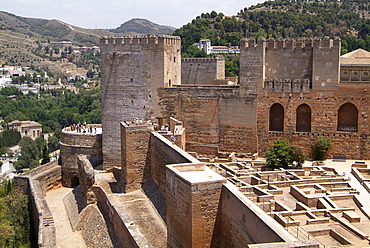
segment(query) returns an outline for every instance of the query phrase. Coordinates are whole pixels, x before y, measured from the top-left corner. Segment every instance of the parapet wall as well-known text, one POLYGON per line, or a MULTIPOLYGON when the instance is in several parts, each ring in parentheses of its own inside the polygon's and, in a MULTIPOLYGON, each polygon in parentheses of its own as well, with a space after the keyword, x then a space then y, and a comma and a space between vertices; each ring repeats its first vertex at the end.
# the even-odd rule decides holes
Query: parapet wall
POLYGON ((148 153, 146 161, 147 161, 147 166, 150 172, 151 176, 157 184, 162 192, 165 193, 166 191, 166 165, 170 164, 189 163, 200 163, 199 161, 180 148, 174 145, 167 139, 161 135, 156 132, 151 133, 148 153))
POLYGON ((312 39, 308 38, 304 39, 298 39, 286 38, 288 39, 280 38, 276 39, 272 38, 267 39, 263 38, 259 38, 257 42, 255 38, 245 38, 241 39, 240 44, 240 49, 245 48, 255 48, 258 46, 262 45, 262 43, 266 43, 266 49, 284 49, 292 50, 304 48, 332 48, 336 46, 340 46, 340 40, 341 39, 337 38, 333 40, 328 37, 323 38, 325 39, 316 38, 312 39))
POLYGON ((16 189, 20 189, 23 193, 28 195, 30 203, 29 205, 29 209, 34 229, 37 235, 37 245, 40 247, 56 247, 56 243, 55 228, 53 218, 49 208, 44 198, 48 189, 49 189, 60 183, 61 179, 61 168, 55 160, 51 162, 40 166, 24 174, 15 176, 14 179, 14 184, 16 189))
POLYGON ((139 45, 142 47, 160 46, 169 45, 181 45, 181 38, 177 36, 163 35, 159 35, 158 37, 154 35, 149 34, 147 35, 130 36, 120 37, 102 37, 100 41, 100 50, 110 49, 108 50, 119 48, 120 50, 131 49, 135 45, 139 45))

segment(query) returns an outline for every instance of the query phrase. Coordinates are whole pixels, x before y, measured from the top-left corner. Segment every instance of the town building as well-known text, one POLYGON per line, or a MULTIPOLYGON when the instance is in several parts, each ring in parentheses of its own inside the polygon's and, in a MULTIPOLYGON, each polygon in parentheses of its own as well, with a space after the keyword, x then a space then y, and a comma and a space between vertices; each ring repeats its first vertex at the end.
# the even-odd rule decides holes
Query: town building
POLYGON ((37 139, 35 138, 41 137, 42 129, 42 125, 36 122, 32 121, 21 121, 15 120, 15 121, 8 123, 8 128, 11 129, 17 130, 21 135, 21 137, 30 137, 33 139, 37 139))

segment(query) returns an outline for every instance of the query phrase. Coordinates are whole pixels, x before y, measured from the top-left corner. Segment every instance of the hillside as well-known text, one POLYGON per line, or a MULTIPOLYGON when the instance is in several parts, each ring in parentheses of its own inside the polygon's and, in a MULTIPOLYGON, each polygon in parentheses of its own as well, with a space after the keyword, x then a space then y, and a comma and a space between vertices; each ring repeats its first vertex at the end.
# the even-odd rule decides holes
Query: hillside
POLYGON ((245 37, 252 37, 257 38, 262 37, 269 38, 290 37, 294 38, 301 37, 322 37, 327 36, 331 37, 338 36, 342 39, 342 53, 348 52, 358 48, 370 50, 370 22, 369 18, 370 8, 369 0, 313 1, 303 1, 278 0, 274 1, 268 1, 241 10, 233 16, 227 17, 220 13, 213 11, 210 13, 203 13, 189 23, 176 30, 173 34, 181 37, 183 46, 181 52, 186 53, 189 46, 203 38, 211 39, 213 45, 239 45, 240 38, 245 37))
POLYGON ((124 23, 119 27, 115 29, 111 29, 110 31, 116 33, 137 34, 153 34, 157 35, 162 34, 172 34, 175 29, 174 27, 166 26, 157 24, 145 19, 135 18, 124 23))

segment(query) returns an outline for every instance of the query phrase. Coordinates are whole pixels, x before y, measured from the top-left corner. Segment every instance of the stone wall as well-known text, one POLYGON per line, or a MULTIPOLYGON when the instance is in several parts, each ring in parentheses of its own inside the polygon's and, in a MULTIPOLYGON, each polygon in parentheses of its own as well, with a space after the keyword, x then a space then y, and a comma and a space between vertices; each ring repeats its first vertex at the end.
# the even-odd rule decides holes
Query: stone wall
POLYGON ((253 203, 244 196, 234 185, 224 184, 222 189, 217 216, 216 224, 211 247, 244 247, 248 244, 260 243, 283 242, 293 242, 298 240, 289 233, 279 224, 253 203))
POLYGON ((181 58, 181 85, 204 85, 227 84, 227 80, 225 80, 225 61, 223 57, 224 56, 220 56, 215 58, 181 58))
POLYGON ((202 163, 193 163, 191 164, 168 165, 166 169, 167 188, 166 193, 167 225, 167 241, 168 247, 210 247, 217 211, 218 204, 222 186, 226 179, 208 168, 202 163))
POLYGON ((121 172, 123 181, 125 185, 125 191, 129 192, 135 190, 140 189, 145 180, 149 179, 150 177, 148 168, 145 166, 147 162, 147 154, 149 146, 150 133, 154 130, 153 126, 142 125, 134 126, 129 126, 124 123, 121 123, 121 140, 122 154, 121 152, 122 160, 122 167, 121 172))
POLYGON ((95 181, 95 173, 93 168, 89 160, 88 160, 86 155, 79 155, 77 158, 78 168, 78 172, 79 182, 86 200, 87 204, 91 204, 95 203, 95 197, 93 192, 92 191, 92 186, 94 185, 95 181))
POLYGON ((160 104, 164 110, 163 115, 167 121, 172 116, 177 119, 182 120, 186 129, 186 150, 198 152, 200 154, 210 154, 215 155, 218 150, 223 151, 247 151, 253 153, 257 152, 256 119, 256 95, 250 95, 240 96, 238 87, 202 87, 196 88, 178 87, 176 88, 167 88, 160 91, 161 100, 160 104))
POLYGON ((37 245, 40 247, 56 247, 56 243, 55 228, 53 218, 49 208, 44 198, 47 190, 61 183, 61 168, 55 160, 51 162, 38 167, 24 174, 15 176, 14 179, 14 187, 20 190, 29 196, 29 206, 30 216, 34 227, 32 227, 37 235, 37 245))
POLYGON ((81 154, 87 155, 87 157, 93 166, 96 166, 102 163, 102 134, 98 134, 82 133, 71 132, 67 130, 63 130, 60 145, 61 154, 62 176, 63 174, 62 182, 63 186, 68 187, 72 187, 77 185, 74 181, 74 178, 78 177, 78 171, 77 156, 81 154))
POLYGON ((147 119, 151 117, 161 117, 161 113, 157 104, 159 100, 157 89, 180 84, 181 71, 181 41, 179 37, 169 36, 162 36, 156 37, 148 34, 147 36, 112 38, 103 37, 100 44, 102 65, 101 71, 102 75, 102 123, 104 127, 103 145, 104 167, 108 168, 121 165, 120 136, 120 122, 134 118, 147 119))
POLYGON ((199 163, 199 161, 178 147, 174 145, 167 139, 161 135, 157 133, 153 132, 150 137, 150 141, 149 148, 146 160, 147 162, 146 166, 149 168, 150 175, 157 184, 162 192, 166 192, 166 165, 170 164, 187 163, 199 163))
POLYGON ((257 126, 259 145, 259 153, 264 154, 268 147, 277 139, 285 139, 293 144, 303 148, 306 153, 311 157, 312 147, 317 137, 322 136, 330 138, 332 142, 328 157, 335 155, 343 155, 351 159, 370 159, 370 149, 368 113, 370 112, 369 103, 369 95, 365 89, 367 85, 355 85, 339 84, 339 91, 312 91, 308 94, 292 94, 288 95, 274 94, 259 97, 257 126), (358 109, 357 122, 357 131, 344 131, 338 130, 338 111, 341 106, 347 103, 351 103, 358 109), (279 132, 269 131, 270 108, 274 103, 279 103, 284 109, 284 123, 283 130, 279 132), (302 104, 307 104, 311 110, 311 132, 297 132, 296 126, 297 120, 297 108, 302 104))

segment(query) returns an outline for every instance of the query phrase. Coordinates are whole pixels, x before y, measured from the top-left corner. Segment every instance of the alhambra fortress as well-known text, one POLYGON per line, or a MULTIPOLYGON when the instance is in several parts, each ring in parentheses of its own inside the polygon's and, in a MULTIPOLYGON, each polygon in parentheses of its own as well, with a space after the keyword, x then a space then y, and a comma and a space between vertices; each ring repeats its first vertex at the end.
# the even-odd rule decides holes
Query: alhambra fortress
POLYGON ((240 75, 238 84, 230 83, 224 73, 225 62, 222 57, 181 59, 181 41, 179 37, 146 35, 134 37, 101 37, 102 122, 93 133, 78 133, 68 128, 63 129, 60 159, 15 177, 15 185, 29 195, 32 221, 38 247, 247 247, 256 248, 279 247, 370 247, 370 206, 368 202, 370 189, 370 170, 365 160, 370 160, 369 119, 370 53, 360 49, 340 57, 340 39, 242 39, 240 43, 240 75), (333 143, 325 161, 307 161, 302 168, 276 169, 268 168, 263 158, 268 148, 277 139, 284 139, 302 148, 310 157, 312 145, 319 136, 329 137, 333 143))

